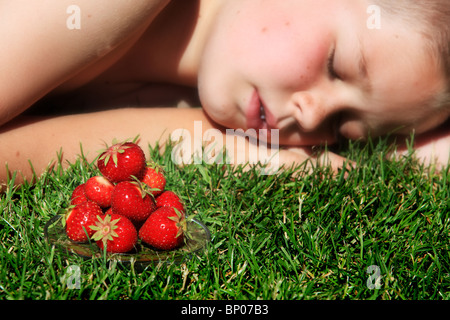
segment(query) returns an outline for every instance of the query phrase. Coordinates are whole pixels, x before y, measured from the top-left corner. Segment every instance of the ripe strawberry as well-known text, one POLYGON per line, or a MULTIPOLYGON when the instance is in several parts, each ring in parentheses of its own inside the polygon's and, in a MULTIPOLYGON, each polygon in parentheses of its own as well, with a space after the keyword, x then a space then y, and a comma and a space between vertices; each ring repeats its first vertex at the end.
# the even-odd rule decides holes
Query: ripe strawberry
POLYGON ((92 238, 101 249, 106 249, 107 252, 118 253, 123 253, 131 251, 135 246, 137 242, 137 231, 133 224, 130 220, 123 216, 115 214, 107 214, 104 218, 98 217, 98 220, 94 226, 90 227, 95 232, 92 238))
POLYGON ((164 191, 166 184, 166 179, 164 173, 161 168, 157 167, 158 166, 148 165, 144 170, 143 177, 141 178, 141 182, 145 183, 149 188, 150 191, 155 197, 159 195, 164 191))
POLYGON ((71 196, 70 203, 71 205, 75 205, 79 204, 88 200, 85 194, 85 184, 80 184, 74 189, 71 196))
POLYGON ((111 201, 112 193, 114 189, 114 185, 108 180, 102 176, 94 176, 86 181, 84 190, 86 197, 90 200, 95 202, 102 208, 107 208, 111 206, 111 201))
POLYGON ((132 176, 141 177, 146 164, 145 154, 141 148, 136 144, 132 142, 125 142, 123 143, 117 143, 107 148, 99 157, 97 161, 97 166, 101 173, 105 177, 113 183, 130 180, 132 176))
POLYGON ((111 206, 113 213, 122 215, 130 219, 134 223, 138 224, 141 222, 145 221, 156 208, 155 202, 151 196, 141 188, 138 182, 123 181, 117 184, 114 189, 112 197, 111 206))
POLYGON ((89 228, 90 225, 94 225, 96 221, 98 216, 102 215, 103 213, 100 207, 95 203, 91 201, 86 201, 82 203, 75 206, 69 210, 66 216, 65 224, 66 234, 71 241, 80 242, 87 242, 94 232, 89 228))
POLYGON ((184 236, 186 231, 186 220, 183 213, 176 212, 175 209, 168 207, 162 207, 154 211, 142 226, 139 231, 139 238, 148 245, 160 250, 171 250, 183 245, 184 236))
POLYGON ((172 191, 168 190, 166 191, 165 191, 160 195, 156 198, 156 206, 157 208, 162 207, 171 207, 176 208, 179 212, 184 213, 185 213, 185 211, 183 203, 177 194, 172 191))

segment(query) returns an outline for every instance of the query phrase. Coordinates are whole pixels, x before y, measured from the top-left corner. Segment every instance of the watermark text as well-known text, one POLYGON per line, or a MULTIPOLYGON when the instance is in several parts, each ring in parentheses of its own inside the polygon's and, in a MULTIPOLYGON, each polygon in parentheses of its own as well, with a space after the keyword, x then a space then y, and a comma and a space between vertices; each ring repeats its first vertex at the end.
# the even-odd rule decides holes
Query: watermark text
POLYGON ((194 121, 194 133, 184 129, 177 129, 171 133, 170 139, 175 143, 171 156, 173 162, 178 165, 195 164, 248 164, 262 164, 261 173, 266 175, 276 173, 279 168, 279 134, 278 130, 270 130, 262 129, 258 130, 252 129, 226 129, 225 138, 223 133, 220 130, 212 128, 202 132, 202 121, 194 121), (270 135, 269 143, 267 142, 270 135))

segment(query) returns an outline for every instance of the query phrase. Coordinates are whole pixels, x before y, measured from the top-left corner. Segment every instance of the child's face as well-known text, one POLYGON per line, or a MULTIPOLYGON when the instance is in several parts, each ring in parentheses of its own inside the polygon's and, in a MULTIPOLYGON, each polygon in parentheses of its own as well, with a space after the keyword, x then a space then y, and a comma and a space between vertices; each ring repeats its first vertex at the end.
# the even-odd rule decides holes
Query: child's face
POLYGON ((421 106, 420 102, 430 97, 443 88, 443 77, 433 60, 423 49, 423 39, 400 23, 392 21, 381 12, 379 29, 368 28, 368 23, 375 13, 368 10, 369 4, 362 0, 226 0, 220 11, 207 41, 199 70, 199 91, 203 106, 212 119, 229 128, 279 129, 280 142, 284 144, 309 145, 336 141, 336 132, 347 138, 354 139, 385 134, 402 126, 404 132, 411 130, 422 131, 431 129, 442 121, 441 117, 421 106), (261 104, 265 114, 265 119, 260 110, 261 104))

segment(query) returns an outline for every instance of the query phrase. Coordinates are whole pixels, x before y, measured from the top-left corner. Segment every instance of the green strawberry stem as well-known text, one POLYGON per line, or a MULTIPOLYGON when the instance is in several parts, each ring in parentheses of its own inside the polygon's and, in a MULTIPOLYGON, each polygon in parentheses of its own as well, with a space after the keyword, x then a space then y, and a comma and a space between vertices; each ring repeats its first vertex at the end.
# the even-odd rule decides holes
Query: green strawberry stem
POLYGON ((99 216, 97 216, 97 217, 99 221, 94 226, 90 226, 91 229, 96 231, 92 237, 93 240, 96 241, 102 240, 104 244, 105 246, 108 240, 112 241, 114 238, 112 237, 118 237, 118 234, 113 230, 117 229, 116 223, 121 219, 116 219, 111 221, 111 216, 109 215, 105 215, 107 216, 103 219, 99 216))

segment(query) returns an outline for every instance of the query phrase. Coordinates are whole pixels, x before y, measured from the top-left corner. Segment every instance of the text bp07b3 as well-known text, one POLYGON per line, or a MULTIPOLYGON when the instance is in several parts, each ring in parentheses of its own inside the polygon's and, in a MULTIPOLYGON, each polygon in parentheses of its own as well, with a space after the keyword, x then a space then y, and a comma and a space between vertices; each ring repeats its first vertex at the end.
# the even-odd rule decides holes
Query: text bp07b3
POLYGON ((225 312, 228 315, 266 315, 270 312, 269 311, 268 305, 259 305, 245 304, 241 305, 237 304, 232 304, 234 305, 226 305, 225 312))

